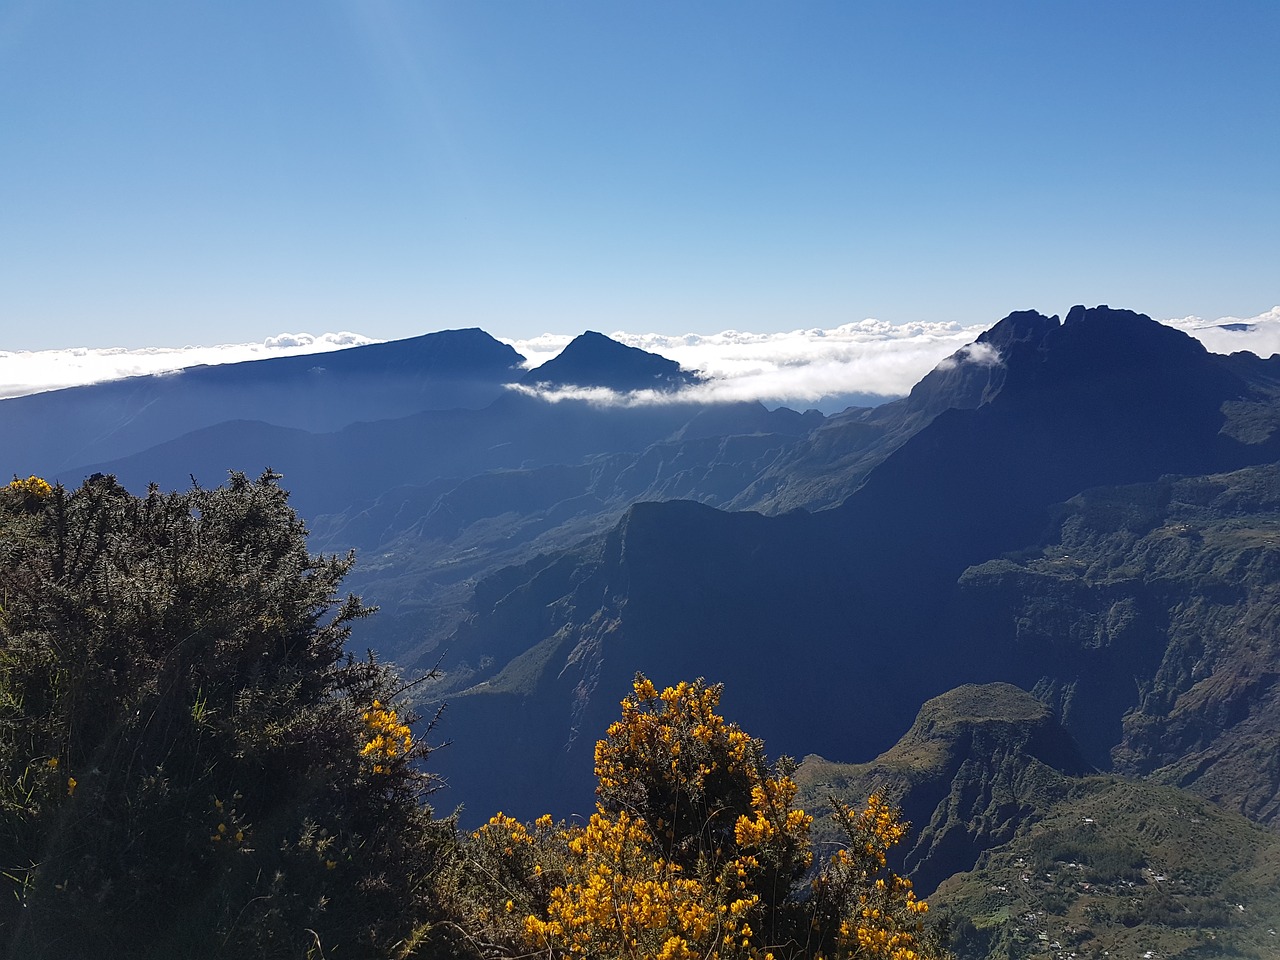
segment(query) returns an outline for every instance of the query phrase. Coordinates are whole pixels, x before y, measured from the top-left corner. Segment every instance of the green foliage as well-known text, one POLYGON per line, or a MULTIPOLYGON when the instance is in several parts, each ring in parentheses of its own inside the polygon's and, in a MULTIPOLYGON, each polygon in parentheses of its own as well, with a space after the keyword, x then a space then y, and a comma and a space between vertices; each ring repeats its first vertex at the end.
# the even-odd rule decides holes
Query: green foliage
POLYGON ((721 689, 698 681, 659 691, 641 676, 597 750, 598 807, 587 824, 521 823, 499 814, 469 838, 458 838, 452 820, 435 820, 424 800, 433 784, 420 765, 428 752, 395 674, 371 659, 358 661, 344 651, 351 624, 371 611, 338 591, 353 557, 315 557, 275 475, 254 482, 235 474, 225 488, 133 497, 109 477, 95 476, 74 493, 30 477, 0 490, 0 952, 35 959, 70 956, 331 958, 519 955, 698 958, 884 957, 888 960, 926 960, 946 953, 926 934, 923 904, 887 866, 885 853, 906 831, 896 811, 874 796, 863 811, 838 808, 846 845, 813 872, 809 816, 795 807, 791 762, 767 763, 762 744, 716 714, 721 689))
POLYGON ((20 480, 0 493, 0 952, 16 956, 276 957, 408 955, 432 910, 428 882, 453 828, 422 804, 431 782, 419 769, 427 749, 391 705, 401 691, 395 675, 372 660, 354 661, 343 650, 352 622, 370 611, 338 588, 353 558, 309 556, 303 527, 271 473, 253 482, 236 473, 225 488, 133 497, 109 477, 95 476, 74 492, 20 480))

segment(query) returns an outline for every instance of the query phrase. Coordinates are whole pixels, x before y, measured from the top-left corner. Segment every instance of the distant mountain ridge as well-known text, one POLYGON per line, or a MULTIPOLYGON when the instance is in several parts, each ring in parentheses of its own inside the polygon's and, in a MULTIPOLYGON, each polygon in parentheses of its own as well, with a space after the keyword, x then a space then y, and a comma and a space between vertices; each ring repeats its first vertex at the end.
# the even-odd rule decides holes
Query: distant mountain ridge
POLYGON ((188 368, 173 373, 148 375, 0 400, 0 444, 16 470, 48 474, 132 455, 200 428, 237 420, 260 420, 280 427, 330 432, 360 421, 403 416, 425 410, 484 407, 503 394, 505 385, 520 377, 524 358, 511 347, 474 328, 438 332, 411 339, 364 345, 330 352, 188 368))
MULTIPOLYGON (((540 549, 561 548, 609 525, 635 500, 692 497, 720 504, 735 497, 785 448, 823 421, 820 414, 766 409, 759 403, 703 403, 680 397, 678 389, 699 379, 673 362, 589 332, 574 340, 558 358, 531 372, 532 382, 627 393, 632 387, 673 395, 661 403, 612 405, 571 398, 551 402, 510 389, 511 370, 502 362, 486 383, 438 378, 484 367, 492 339, 477 331, 457 331, 416 341, 384 344, 373 354, 357 352, 358 370, 372 385, 357 397, 327 397, 339 422, 381 407, 382 415, 323 432, 279 425, 280 413, 255 393, 238 401, 255 418, 224 420, 165 440, 126 457, 86 463, 50 475, 71 485, 93 472, 110 473, 135 490, 154 482, 167 489, 221 482, 229 468, 255 474, 268 467, 284 474, 294 505, 313 526, 313 548, 340 551, 357 548, 368 555, 352 581, 386 611, 373 627, 371 642, 392 657, 431 645, 457 621, 471 578, 523 559, 540 549), (457 401, 460 382, 478 399, 495 398, 475 408, 426 409, 400 416, 397 387, 404 377, 437 390, 437 398, 457 401)), ((296 361, 281 368, 273 360, 218 374, 233 383, 263 377, 284 394, 298 374, 309 384, 317 373, 296 361)), ((228 408, 209 405, 203 413, 212 420, 228 408)), ((424 394, 418 390, 409 406, 421 406, 424 394)), ((97 394, 77 394, 86 403, 97 394)))

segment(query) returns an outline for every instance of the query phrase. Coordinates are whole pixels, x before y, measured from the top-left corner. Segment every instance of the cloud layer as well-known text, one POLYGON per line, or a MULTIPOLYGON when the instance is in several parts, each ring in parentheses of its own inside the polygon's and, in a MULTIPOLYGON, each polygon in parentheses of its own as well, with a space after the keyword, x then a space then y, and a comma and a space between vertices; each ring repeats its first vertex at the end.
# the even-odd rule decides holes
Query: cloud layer
MULTIPOLYGON (((708 380, 679 394, 684 400, 729 401, 752 400, 795 406, 840 406, 842 397, 870 398, 900 396, 941 361, 977 337, 984 327, 941 323, 892 324, 871 319, 830 329, 810 328, 763 335, 732 330, 709 335, 670 336, 613 332, 608 335, 619 342, 665 356, 702 373, 708 380)), ((533 340, 509 342, 535 366, 556 355, 572 337, 546 334, 533 340)), ((559 391, 543 394, 550 399, 560 399, 577 393, 559 391)), ((629 398, 641 402, 659 399, 651 394, 629 398)), ((603 401, 604 395, 594 390, 590 398, 603 401)))
POLYGON ((1208 350, 1215 353, 1228 354, 1239 351, 1248 351, 1265 358, 1280 352, 1280 305, 1255 317, 1245 319, 1230 317, 1208 320, 1193 316, 1162 321, 1168 325, 1183 331, 1200 340, 1208 350))
MULTIPOLYGON (((767 334, 726 331, 718 334, 675 337, 617 332, 608 334, 620 342, 666 356, 709 377, 708 382, 680 393, 680 399, 724 400, 756 400, 800 408, 815 406, 830 412, 848 402, 874 403, 876 399, 905 395, 925 374, 970 344, 986 327, 941 323, 892 324, 870 319, 830 329, 810 328, 767 334)), ((1251 351, 1265 357, 1280 352, 1280 306, 1256 317, 1209 320, 1192 317, 1162 321, 1201 340, 1213 352, 1251 351)), ((548 400, 575 398, 601 402, 644 403, 671 400, 647 391, 619 398, 604 390, 555 390, 538 392, 548 400)), ((555 356, 572 337, 547 334, 534 339, 509 342, 535 366, 555 356)), ((976 345, 963 352, 963 361, 986 363, 999 362, 993 350, 976 345)))
POLYGON ((164 373, 197 365, 213 365, 299 354, 320 353, 378 341, 355 333, 341 332, 314 336, 307 333, 284 333, 257 343, 204 346, 160 347, 131 350, 120 348, 77 348, 58 350, 0 352, 0 399, 67 387, 148 374, 164 373))
MULTIPOLYGON (((654 334, 609 333, 617 341, 657 353, 701 372, 708 381, 681 394, 680 400, 760 400, 769 404, 837 409, 846 402, 866 402, 905 394, 923 375, 976 338, 984 328, 947 323, 892 324, 870 319, 829 329, 812 328, 765 334, 729 330, 709 335, 691 334, 677 337, 654 334)), ((332 334, 281 334, 259 343, 173 348, 0 352, 0 398, 128 376, 169 371, 192 365, 222 363, 294 354, 323 352, 373 342, 373 338, 347 332, 332 334)), ((1280 352, 1280 306, 1255 317, 1210 319, 1187 317, 1163 321, 1201 340, 1210 351, 1222 353, 1246 350, 1265 356, 1280 352)), ((527 357, 531 367, 553 358, 572 338, 571 334, 545 334, 536 338, 506 341, 527 357)), ((618 398, 606 390, 544 392, 547 399, 584 398, 598 402, 652 403, 672 399, 649 392, 618 398)), ((970 362, 997 362, 991 354, 972 350, 964 358, 970 362)))

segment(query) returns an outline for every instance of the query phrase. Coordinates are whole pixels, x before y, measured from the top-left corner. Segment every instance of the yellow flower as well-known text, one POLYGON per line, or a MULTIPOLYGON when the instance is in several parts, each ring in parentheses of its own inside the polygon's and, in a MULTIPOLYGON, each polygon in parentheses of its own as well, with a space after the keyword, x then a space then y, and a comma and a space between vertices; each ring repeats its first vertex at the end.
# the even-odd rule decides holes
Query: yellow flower
POLYGON ((45 480, 32 474, 25 480, 15 479, 7 485, 11 492, 28 495, 37 499, 43 499, 52 493, 52 486, 45 480))
POLYGON ((68 777, 67 794, 69 796, 73 796, 77 786, 77 780, 73 777, 68 777))
POLYGON ((391 769, 387 762, 402 754, 408 754, 413 747, 411 730, 407 724, 401 722, 395 710, 384 706, 376 699, 370 708, 362 713, 362 721, 365 726, 367 739, 360 752, 374 761, 373 773, 389 773, 391 769))

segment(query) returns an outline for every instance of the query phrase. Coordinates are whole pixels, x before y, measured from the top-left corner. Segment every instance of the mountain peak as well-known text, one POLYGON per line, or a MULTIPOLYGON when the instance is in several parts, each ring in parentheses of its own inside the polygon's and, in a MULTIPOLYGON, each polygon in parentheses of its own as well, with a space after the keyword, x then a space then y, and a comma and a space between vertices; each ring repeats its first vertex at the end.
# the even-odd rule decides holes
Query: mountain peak
POLYGON ((701 378, 695 373, 685 370, 676 362, 638 348, 627 346, 595 331, 587 331, 572 340, 559 355, 527 373, 520 382, 530 385, 545 384, 554 386, 603 387, 619 391, 648 390, 670 391, 700 382, 701 378))
POLYGON ((1010 344, 1042 341, 1047 334, 1061 325, 1058 316, 1046 316, 1034 310, 1014 311, 978 336, 976 343, 988 344, 1003 352, 1010 344))

